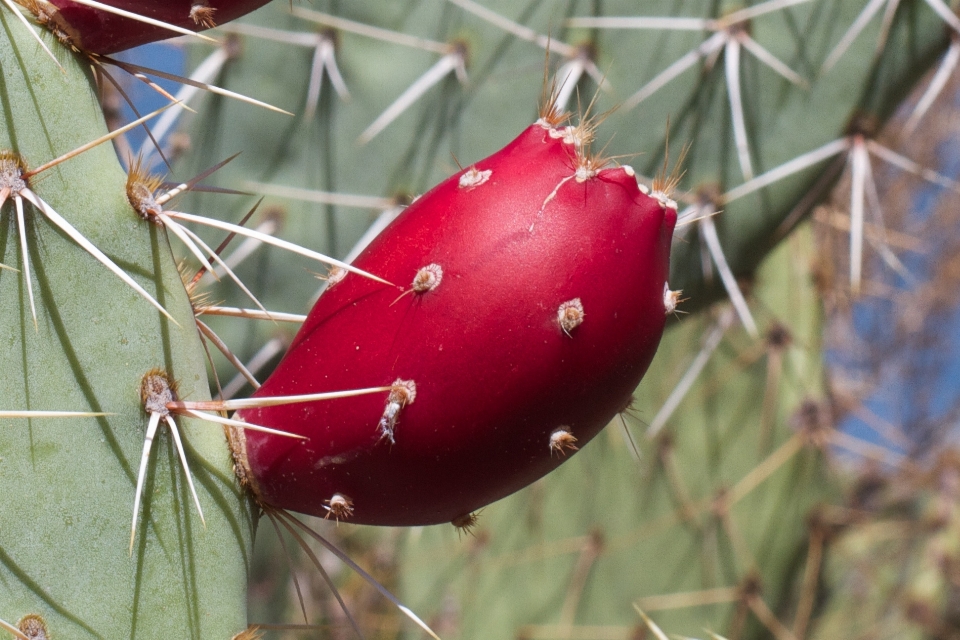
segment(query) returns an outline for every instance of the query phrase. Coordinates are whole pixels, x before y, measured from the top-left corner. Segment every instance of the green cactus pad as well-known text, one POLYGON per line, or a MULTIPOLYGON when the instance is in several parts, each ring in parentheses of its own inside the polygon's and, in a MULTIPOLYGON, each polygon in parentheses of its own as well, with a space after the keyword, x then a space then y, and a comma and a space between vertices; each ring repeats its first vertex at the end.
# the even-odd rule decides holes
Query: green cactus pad
MULTIPOLYGON (((47 410, 109 413, 102 417, 0 419, 0 618, 13 622, 28 614, 41 614, 55 638, 162 638, 227 639, 246 627, 246 575, 253 528, 252 510, 236 484, 222 428, 178 419, 206 519, 206 528, 196 513, 170 435, 162 429, 155 441, 133 553, 128 552, 134 491, 147 420, 138 395, 141 376, 156 366, 167 370, 178 382, 181 396, 195 401, 209 398, 204 357, 188 302, 163 231, 140 220, 126 202, 124 173, 108 143, 32 178, 30 188, 161 302, 180 325, 174 324, 28 204, 26 227, 37 314, 37 328, 31 318, 13 201, 7 200, 0 215, 0 262, 22 271, 0 270, 0 411, 47 410)), ((0 95, 0 148, 18 153, 35 167, 107 132, 85 63, 44 35, 66 72, 60 70, 5 7, 0 8, 0 54, 4 79, 0 95)))

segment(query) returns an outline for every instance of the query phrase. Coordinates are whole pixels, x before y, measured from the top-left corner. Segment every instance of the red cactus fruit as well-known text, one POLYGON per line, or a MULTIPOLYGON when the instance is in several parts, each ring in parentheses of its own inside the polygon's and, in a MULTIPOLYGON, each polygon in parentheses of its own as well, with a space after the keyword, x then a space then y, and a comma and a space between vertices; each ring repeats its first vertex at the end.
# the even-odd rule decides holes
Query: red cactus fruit
POLYGON ((413 282, 406 293, 352 274, 328 288, 312 310, 282 362, 256 395, 277 396, 394 384, 392 393, 240 411, 239 419, 308 436, 307 442, 236 430, 230 435, 239 473, 263 505, 377 525, 415 525, 457 521, 545 475, 596 435, 627 403, 657 350, 671 296, 665 285, 677 205, 639 186, 630 167, 599 169, 601 162, 584 151, 589 126, 558 128, 542 119, 497 153, 452 176, 413 203, 355 262, 356 266, 395 282, 413 282))
MULTIPOLYGON (((63 38, 81 50, 99 54, 108 54, 128 49, 140 45, 177 36, 171 30, 69 0, 47 0, 59 10, 57 15, 52 15, 38 3, 30 9, 63 38)), ((266 4, 270 0, 99 0, 104 4, 151 19, 193 31, 200 31, 233 20, 266 4)))

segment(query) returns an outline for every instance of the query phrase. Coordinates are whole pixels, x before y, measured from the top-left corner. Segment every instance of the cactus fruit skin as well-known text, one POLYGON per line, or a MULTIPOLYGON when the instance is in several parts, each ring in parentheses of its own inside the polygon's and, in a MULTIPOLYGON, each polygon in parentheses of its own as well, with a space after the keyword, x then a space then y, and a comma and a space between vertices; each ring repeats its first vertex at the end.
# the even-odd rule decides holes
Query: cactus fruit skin
MULTIPOLYGON (((68 34, 77 40, 74 44, 84 51, 100 54, 110 54, 144 44, 170 38, 174 33, 170 30, 76 3, 69 0, 50 0, 58 8, 60 19, 68 34)), ((120 9, 183 28, 198 31, 231 21, 266 4, 270 0, 154 0, 147 2, 136 0, 113 0, 105 3, 120 9)))
POLYGON ((451 522, 534 481, 560 464, 574 449, 572 437, 587 443, 627 403, 654 355, 665 324, 664 292, 676 211, 661 200, 643 194, 628 166, 602 170, 564 134, 581 130, 535 123, 502 150, 446 180, 414 203, 356 260, 355 266, 397 283, 418 279, 407 293, 351 274, 325 291, 272 377, 265 382, 257 395, 287 395, 414 382, 416 396, 394 393, 241 411, 242 419, 308 436, 303 445, 246 432, 242 449, 254 489, 262 503, 323 516, 337 493, 353 502, 351 521, 370 524, 405 525, 451 522))

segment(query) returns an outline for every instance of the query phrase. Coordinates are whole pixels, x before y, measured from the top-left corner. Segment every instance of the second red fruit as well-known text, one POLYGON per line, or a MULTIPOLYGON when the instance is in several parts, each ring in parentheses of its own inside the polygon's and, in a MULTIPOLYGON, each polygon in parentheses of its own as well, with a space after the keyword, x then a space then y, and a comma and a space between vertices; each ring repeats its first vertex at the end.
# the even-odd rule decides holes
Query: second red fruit
MULTIPOLYGON (((58 25, 64 29, 79 49, 93 53, 108 54, 148 43, 173 37, 177 34, 171 30, 141 22, 99 9, 79 4, 70 0, 48 0, 59 9, 58 25)), ((200 31, 233 20, 266 4, 268 0, 99 0, 103 3, 132 13, 194 31, 200 31)))

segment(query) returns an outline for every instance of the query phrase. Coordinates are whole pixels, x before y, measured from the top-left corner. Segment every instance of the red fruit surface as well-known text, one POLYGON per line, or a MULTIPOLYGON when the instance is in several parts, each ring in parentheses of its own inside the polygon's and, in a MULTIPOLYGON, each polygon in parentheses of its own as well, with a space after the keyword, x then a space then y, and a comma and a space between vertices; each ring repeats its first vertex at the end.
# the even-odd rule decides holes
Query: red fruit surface
MULTIPOLYGON (((151 42, 167 39, 179 35, 171 30, 147 24, 101 10, 78 4, 70 0, 49 0, 58 10, 78 48, 91 53, 109 54, 151 42)), ((197 5, 212 10, 209 14, 216 25, 227 23, 266 4, 270 0, 209 0, 202 2, 195 0, 99 0, 104 4, 193 31, 200 31, 206 28, 190 11, 197 5)))
POLYGON ((407 287, 422 267, 440 264, 443 278, 433 290, 400 296, 399 290, 353 274, 327 289, 318 301, 281 363, 256 396, 288 395, 391 385, 398 379, 416 382, 416 398, 399 411, 392 445, 377 426, 388 405, 388 393, 240 411, 240 419, 307 436, 306 442, 250 431, 233 434, 234 449, 258 499, 265 504, 321 516, 328 513, 325 503, 338 493, 352 501, 352 522, 383 525, 415 525, 449 522, 520 489, 554 469, 575 451, 551 449, 551 435, 561 427, 584 445, 627 405, 656 351, 665 323, 664 292, 676 211, 640 191, 630 168, 608 168, 581 182, 575 176, 579 162, 574 144, 562 140, 562 132, 536 123, 499 152, 441 183, 416 201, 366 249, 354 265, 407 287), (565 332, 557 318, 561 304, 576 299, 583 305, 583 323, 565 332))

